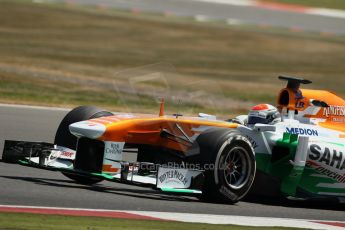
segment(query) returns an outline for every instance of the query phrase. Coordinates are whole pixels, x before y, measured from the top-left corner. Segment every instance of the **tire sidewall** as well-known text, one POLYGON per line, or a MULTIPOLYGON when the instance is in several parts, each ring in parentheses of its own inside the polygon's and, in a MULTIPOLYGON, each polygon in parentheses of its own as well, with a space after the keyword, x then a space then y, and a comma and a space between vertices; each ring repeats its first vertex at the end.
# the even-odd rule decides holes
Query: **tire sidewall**
MULTIPOLYGON (((114 114, 97 107, 91 106, 81 106, 76 108, 75 108, 68 113, 63 119, 60 124, 56 132, 54 144, 76 150, 77 139, 74 135, 70 133, 69 129, 69 125, 76 122, 107 116, 110 116, 114 114)), ((98 178, 92 178, 79 175, 76 175, 72 173, 63 172, 62 174, 71 179, 76 181, 77 183, 91 185, 99 182, 103 180, 98 178)))
POLYGON ((215 183, 216 188, 221 195, 226 199, 232 202, 236 202, 245 196, 249 191, 251 187, 255 177, 256 165, 254 151, 248 139, 243 136, 244 135, 238 134, 234 134, 229 137, 223 144, 218 151, 215 163, 215 167, 216 167, 213 171, 213 175, 215 183), (237 189, 230 187, 226 181, 224 175, 224 167, 222 167, 223 161, 229 152, 236 147, 239 147, 244 149, 246 153, 245 159, 248 164, 247 171, 247 178, 243 181, 245 181, 244 185, 237 189))

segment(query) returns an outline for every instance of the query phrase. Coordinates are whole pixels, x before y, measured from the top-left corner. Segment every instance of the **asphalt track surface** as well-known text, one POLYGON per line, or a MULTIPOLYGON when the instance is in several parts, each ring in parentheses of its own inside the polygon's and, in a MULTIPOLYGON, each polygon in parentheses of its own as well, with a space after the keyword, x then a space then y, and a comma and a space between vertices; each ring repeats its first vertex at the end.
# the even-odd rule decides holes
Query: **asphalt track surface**
MULTIPOLYGON (((75 183, 58 172, 53 172, 0 162, 0 204, 7 205, 22 205, 39 206, 85 208, 128 210, 158 211, 213 214, 289 218, 344 221, 345 204, 338 204, 326 202, 310 202, 275 200, 264 198, 251 198, 233 205, 204 203, 193 197, 169 195, 144 187, 107 182, 102 182, 94 186, 83 186, 75 183)), ((27 107, 17 107, 0 105, 0 151, 2 152, 4 139, 26 140, 33 141, 52 141, 57 127, 60 121, 67 112, 66 110, 61 110, 27 107)))
POLYGON ((69 0, 75 4, 96 5, 104 7, 112 7, 127 10, 132 10, 157 13, 165 13, 173 15, 192 17, 198 15, 203 15, 210 19, 225 20, 229 19, 238 21, 240 23, 244 24, 261 25, 277 27, 283 27, 298 30, 326 33, 331 33, 345 35, 345 19, 314 15, 310 15, 301 13, 272 10, 259 8, 251 6, 241 6, 204 2, 200 2, 188 0, 130 0, 100 0, 96 1, 92 0, 69 0))

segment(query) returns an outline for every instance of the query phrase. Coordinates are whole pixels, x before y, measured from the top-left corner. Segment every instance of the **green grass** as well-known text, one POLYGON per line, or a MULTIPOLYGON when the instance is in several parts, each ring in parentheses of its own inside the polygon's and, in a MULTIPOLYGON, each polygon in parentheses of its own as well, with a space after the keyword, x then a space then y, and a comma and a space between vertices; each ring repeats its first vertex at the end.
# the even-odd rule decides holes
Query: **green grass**
POLYGON ((262 1, 278 2, 285 3, 302 5, 315 7, 328 8, 338 9, 345 10, 345 4, 344 0, 264 0, 262 1))
POLYGON ((111 110, 139 112, 158 112, 158 98, 165 96, 167 113, 180 112, 190 114, 201 112, 215 113, 227 117, 246 112, 251 105, 265 102, 275 104, 275 96, 284 84, 275 78, 280 74, 286 74, 302 76, 315 81, 313 87, 331 89, 345 95, 344 83, 345 37, 311 33, 294 33, 287 30, 244 26, 229 26, 221 22, 199 23, 187 18, 164 17, 156 14, 135 14, 123 11, 54 4, 34 4, 30 1, 18 0, 0 0, 0 103, 19 103, 67 107, 72 107, 83 104, 96 105, 111 110), (153 63, 163 64, 146 66, 153 63), (133 69, 139 66, 147 67, 133 69))
POLYGON ((70 216, 26 214, 6 213, 0 213, 0 229, 23 230, 37 230, 35 229, 58 230, 70 229, 77 230, 100 230, 115 229, 128 230, 132 229, 139 230, 158 230, 162 229, 166 230, 187 229, 194 230, 192 229, 204 230, 208 229, 217 230, 223 230, 227 229, 236 230, 243 230, 252 229, 250 230, 260 229, 273 230, 284 229, 288 230, 294 228, 262 227, 246 227, 230 225, 220 225, 200 224, 176 222, 138 220, 115 219, 113 218, 85 217, 74 217, 70 216))

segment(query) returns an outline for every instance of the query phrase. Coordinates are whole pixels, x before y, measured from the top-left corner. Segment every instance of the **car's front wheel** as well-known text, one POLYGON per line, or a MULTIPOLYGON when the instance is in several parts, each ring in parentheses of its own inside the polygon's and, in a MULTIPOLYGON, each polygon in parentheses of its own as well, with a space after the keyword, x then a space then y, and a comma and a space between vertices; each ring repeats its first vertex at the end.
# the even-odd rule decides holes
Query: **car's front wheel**
MULTIPOLYGON (((64 117, 59 126, 56 133, 55 138, 54 144, 65 147, 75 150, 77 143, 77 137, 71 134, 69 130, 69 125, 73 123, 85 120, 114 115, 109 112, 99 108, 91 106, 80 106, 72 110, 64 117)), ((69 173, 62 173, 67 177, 79 183, 84 184, 94 184, 102 181, 102 179, 96 178, 91 178, 83 176, 73 174, 69 173)))
POLYGON ((256 165, 254 151, 249 140, 240 133, 235 130, 212 128, 199 136, 196 141, 197 148, 199 149, 199 155, 192 160, 195 162, 200 163, 205 171, 205 180, 200 198, 205 201, 217 202, 236 203, 248 193, 254 180, 256 169, 256 165))

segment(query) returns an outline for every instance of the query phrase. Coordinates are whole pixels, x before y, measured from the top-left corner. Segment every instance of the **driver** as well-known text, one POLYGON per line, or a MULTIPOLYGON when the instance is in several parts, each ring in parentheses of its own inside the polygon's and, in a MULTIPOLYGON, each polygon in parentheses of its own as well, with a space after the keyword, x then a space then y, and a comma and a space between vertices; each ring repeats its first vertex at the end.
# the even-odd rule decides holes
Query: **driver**
POLYGON ((270 124, 272 125, 281 121, 281 115, 276 107, 273 106, 269 104, 260 104, 255 106, 253 106, 248 115, 248 119, 247 124, 250 125, 254 125, 258 123, 263 124, 270 124))

